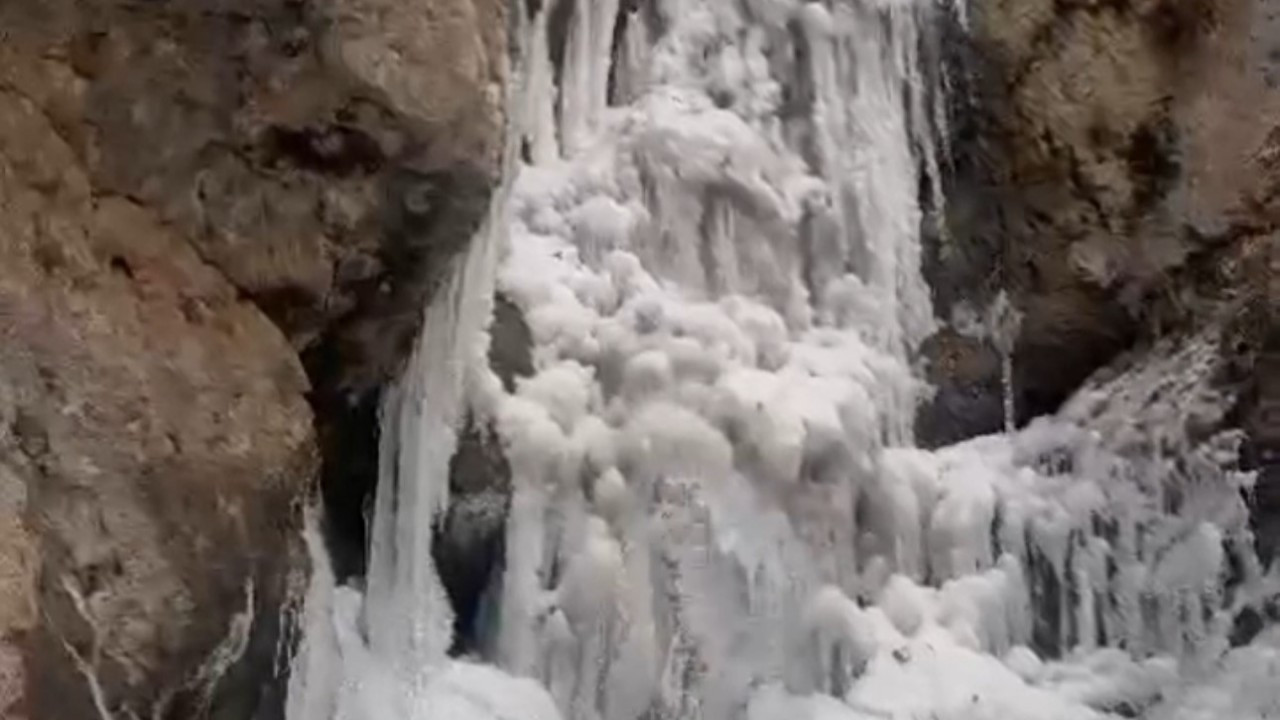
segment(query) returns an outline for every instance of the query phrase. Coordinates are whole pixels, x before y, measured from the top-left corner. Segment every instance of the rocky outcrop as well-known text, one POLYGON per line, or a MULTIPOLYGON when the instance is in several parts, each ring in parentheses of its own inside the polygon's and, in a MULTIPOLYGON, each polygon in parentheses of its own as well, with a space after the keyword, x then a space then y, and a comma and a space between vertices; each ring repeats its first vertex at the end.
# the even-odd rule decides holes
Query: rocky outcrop
MULTIPOLYGON (((939 310, 946 315, 959 300, 986 302, 1002 287, 1011 290, 1024 317, 1014 361, 1017 408, 1020 420, 1054 410, 1087 376, 1127 349, 1212 316, 1239 293, 1239 278, 1231 277, 1245 243, 1270 235, 1275 228, 1265 148, 1280 102, 1275 49, 1280 46, 1280 16, 1270 0, 1067 0, 983 0, 971 4, 969 33, 952 33, 948 51, 960 71, 953 80, 953 171, 949 179, 947 235, 932 247, 929 268, 939 310)), ((944 441, 997 428, 995 366, 981 359, 991 351, 975 341, 943 336, 929 346, 941 395, 922 423, 926 439, 944 441), (982 365, 987 373, 959 379, 947 367, 982 365)))
POLYGON ((435 278, 479 226, 500 168, 506 55, 506 3, 501 0, 199 0, 181 3, 71 0, 9 0, 0 5, 0 712, 4 718, 271 718, 279 700, 270 684, 288 650, 280 626, 293 578, 302 568, 299 508, 321 476, 339 573, 359 573, 363 560, 362 502, 375 477, 378 390, 404 360, 435 278))
MULTIPOLYGON (((1255 550, 1265 565, 1280 553, 1280 325, 1280 117, 1280 6, 1270 0, 1119 0, 984 0, 972 4, 970 32, 950 34, 955 86, 946 233, 931 245, 928 268, 939 309, 946 315, 964 300, 982 306, 1004 288, 1024 315, 1013 358, 1013 386, 1019 421, 1054 410, 1091 375, 1101 379, 1136 368, 1146 372, 1176 338, 1213 337, 1217 351, 1216 389, 1235 404, 1214 426, 1243 431, 1242 467, 1258 474, 1249 500, 1255 550)), ((1000 357, 989 344, 946 329, 925 346, 939 395, 919 420, 925 442, 947 442, 1000 428, 1000 357)), ((1242 611, 1233 641, 1246 642, 1276 615, 1275 604, 1242 611)))
POLYGON ((6 571, 0 597, 6 717, 89 718, 133 712, 164 717, 198 717, 252 697, 221 698, 217 682, 254 642, 270 642, 293 563, 296 505, 315 469, 311 417, 303 396, 307 378, 282 334, 149 209, 126 197, 96 194, 86 171, 40 106, 17 91, 0 92, 0 395, 0 481, 3 485, 6 571))

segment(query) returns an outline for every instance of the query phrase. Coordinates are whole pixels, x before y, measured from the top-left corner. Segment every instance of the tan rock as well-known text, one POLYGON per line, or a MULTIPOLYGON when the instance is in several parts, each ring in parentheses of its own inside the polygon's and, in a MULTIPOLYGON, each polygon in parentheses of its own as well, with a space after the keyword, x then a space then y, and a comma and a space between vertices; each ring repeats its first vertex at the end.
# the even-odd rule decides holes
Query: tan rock
POLYGON ((279 603, 293 545, 296 507, 314 470, 314 444, 303 369, 280 332, 149 211, 120 197, 89 198, 79 161, 34 102, 0 91, 0 377, 11 399, 3 446, 5 463, 21 469, 3 474, 0 532, 5 537, 0 604, 5 637, 20 633, 24 669, 17 671, 11 642, 5 654, 6 678, 25 674, 31 717, 90 717, 80 712, 98 701, 117 714, 130 710, 142 716, 171 702, 226 633, 228 616, 244 608, 246 588, 255 587, 262 610, 279 603))
POLYGON ((4 465, 0 463, 0 627, 5 631, 0 637, 0 717, 21 720, 25 717, 25 676, 20 643, 24 634, 30 631, 37 621, 35 593, 38 558, 34 540, 25 528, 26 488, 24 481, 4 465))
MULTIPOLYGON (((504 0, 246 0, 124 4, 77 0, 11 0, 0 4, 0 717, 54 720, 111 716, 184 720, 246 718, 268 712, 287 636, 279 625, 291 575, 304 570, 299 513, 321 477, 332 508, 358 517, 376 454, 376 415, 361 415, 403 360, 439 271, 479 225, 500 167, 507 44, 504 0)), ((335 536, 363 537, 337 520, 335 536)))
POLYGON ((961 148, 971 174, 957 180, 952 227, 958 246, 969 249, 969 266, 937 271, 945 287, 1012 287, 1026 316, 1014 366, 1023 417, 1053 410, 1086 376, 1142 338, 1155 336, 1207 316, 1231 294, 1226 279, 1204 281, 1206 274, 1249 235, 1276 221, 1258 206, 1276 176, 1254 161, 1277 125, 1280 97, 1275 52, 1280 45, 1280 21, 1264 0, 1067 0, 1063 2, 984 0, 972 6, 972 37, 979 59, 977 138, 961 148), (946 279, 947 272, 965 274, 969 282, 946 279))

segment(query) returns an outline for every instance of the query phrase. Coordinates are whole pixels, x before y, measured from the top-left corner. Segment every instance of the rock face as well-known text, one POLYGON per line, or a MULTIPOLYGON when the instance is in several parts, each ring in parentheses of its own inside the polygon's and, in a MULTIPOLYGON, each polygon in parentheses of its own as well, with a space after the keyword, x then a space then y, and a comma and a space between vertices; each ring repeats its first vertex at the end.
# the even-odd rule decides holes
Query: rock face
MULTIPOLYGON (((1234 266, 1244 244, 1274 232, 1274 173, 1265 149, 1279 108, 1280 5, 1270 0, 982 0, 970 4, 970 34, 953 33, 948 51, 966 70, 956 77, 948 219, 951 234, 935 245, 929 268, 940 310, 947 313, 958 300, 987 301, 999 288, 1010 288, 1024 317, 1014 363, 1018 415, 1023 419, 1054 410, 1083 379, 1124 350, 1217 313, 1241 285, 1234 266)), ((926 414, 925 434, 939 441, 995 429, 999 417, 988 394, 998 388, 989 372, 957 381, 945 362, 935 362, 935 378, 944 389, 932 415, 926 414)), ((935 357, 972 369, 989 350, 970 340, 939 338, 930 350, 935 357)))
POLYGON ((279 623, 301 566, 300 509, 321 476, 340 573, 360 572, 364 531, 360 507, 376 466, 376 396, 403 360, 438 272, 479 226, 500 168, 507 44, 503 0, 198 0, 181 3, 80 0, 8 0, 0 5, 0 717, 31 720, 112 717, 183 719, 272 717, 280 701, 270 683, 287 648, 279 623))
MULTIPOLYGON (((1280 120, 1280 4, 1272 0, 981 0, 972 4, 969 33, 951 32, 946 47, 954 67, 952 160, 945 235, 931 248, 928 271, 943 314, 962 301, 986 303, 1001 289, 1010 290, 1024 317, 1014 353, 1014 390, 1019 420, 1052 411, 1087 378, 1125 352, 1118 368, 1140 366, 1163 338, 1209 332, 1220 337, 1222 385, 1239 403, 1222 423, 1245 432, 1244 465, 1259 472, 1251 503, 1255 543, 1264 563, 1280 555, 1280 324, 1280 120)), ((999 429, 1000 359, 990 346, 946 330, 925 347, 939 395, 919 423, 924 441, 938 443, 999 429)))

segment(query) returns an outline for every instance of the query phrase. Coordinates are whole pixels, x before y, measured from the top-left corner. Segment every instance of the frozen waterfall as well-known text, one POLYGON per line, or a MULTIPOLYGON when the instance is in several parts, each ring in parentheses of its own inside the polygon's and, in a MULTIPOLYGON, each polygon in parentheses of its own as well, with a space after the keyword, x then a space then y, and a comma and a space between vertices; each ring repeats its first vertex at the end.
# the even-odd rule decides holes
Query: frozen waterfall
POLYGON ((1230 619, 1268 586, 1252 554, 1233 434, 1201 437, 1230 403, 1209 382, 1215 339, 1207 336, 1164 348, 1157 361, 1085 388, 1056 418, 932 453, 912 446, 913 415, 927 390, 913 364, 918 344, 935 329, 929 291, 921 273, 921 183, 939 184, 932 138, 941 133, 940 92, 925 80, 922 35, 946 8, 929 0, 545 0, 521 23, 523 55, 513 96, 512 152, 524 155, 486 225, 430 305, 415 359, 383 402, 383 448, 366 587, 336 587, 320 548, 290 695, 289 720, 1082 720, 1120 715, 1197 720, 1263 717, 1280 703, 1267 679, 1280 669, 1280 639, 1228 650, 1230 619), (457 429, 467 411, 496 428, 513 469, 504 570, 489 592, 494 608, 475 658, 450 659, 451 609, 431 560, 432 525, 448 502, 448 471, 457 429), (531 327, 535 373, 507 391, 484 362, 493 292, 513 300, 531 327))

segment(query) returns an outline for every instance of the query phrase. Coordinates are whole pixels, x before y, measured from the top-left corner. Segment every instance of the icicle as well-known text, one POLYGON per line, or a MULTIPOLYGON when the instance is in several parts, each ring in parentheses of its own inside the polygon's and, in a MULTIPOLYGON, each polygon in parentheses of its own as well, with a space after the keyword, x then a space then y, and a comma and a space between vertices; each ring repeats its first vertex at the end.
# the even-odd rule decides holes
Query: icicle
POLYGON ((1016 422, 1015 391, 1013 377, 1014 350, 1021 326, 1021 315, 1013 306, 1006 292, 1002 290, 997 296, 990 309, 988 324, 993 342, 1001 358, 1001 381, 1005 429, 1011 433, 1015 430, 1016 422))
POLYGON ((570 156, 584 148, 602 121, 607 102, 609 70, 612 64, 612 47, 614 26, 617 21, 620 0, 558 0, 573 4, 560 91, 560 124, 566 153, 570 156))
POLYGON ((552 163, 560 157, 560 150, 557 132, 555 98, 555 69, 552 64, 548 27, 550 16, 558 3, 573 0, 550 0, 543 4, 532 22, 528 37, 528 58, 524 82, 527 88, 521 97, 525 106, 522 110, 525 127, 520 128, 522 141, 530 147, 528 161, 539 164, 552 163))
POLYGON ((285 716, 289 720, 327 720, 335 716, 336 688, 342 677, 342 668, 333 621, 333 596, 336 584, 315 511, 308 511, 305 522, 305 542, 310 561, 311 571, 303 613, 302 626, 302 641, 291 666, 285 716))

